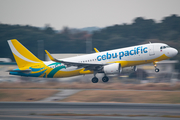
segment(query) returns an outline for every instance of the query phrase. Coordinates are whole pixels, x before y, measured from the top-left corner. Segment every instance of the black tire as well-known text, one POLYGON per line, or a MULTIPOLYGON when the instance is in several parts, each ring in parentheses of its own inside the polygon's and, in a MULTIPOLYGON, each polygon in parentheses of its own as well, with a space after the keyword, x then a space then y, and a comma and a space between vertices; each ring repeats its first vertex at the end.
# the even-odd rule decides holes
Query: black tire
POLYGON ((93 77, 92 80, 93 83, 97 83, 98 82, 98 78, 97 77, 93 77))
POLYGON ((155 72, 159 72, 160 71, 157 67, 155 70, 155 72))
POLYGON ((109 80, 110 79, 106 76, 105 75, 102 79, 103 82, 108 82, 109 80))

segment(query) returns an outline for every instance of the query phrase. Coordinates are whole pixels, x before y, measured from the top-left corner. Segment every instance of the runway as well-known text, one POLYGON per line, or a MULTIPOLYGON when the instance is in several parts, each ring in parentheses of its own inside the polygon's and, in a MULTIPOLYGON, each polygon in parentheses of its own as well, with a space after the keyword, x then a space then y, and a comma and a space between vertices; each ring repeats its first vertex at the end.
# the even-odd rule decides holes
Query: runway
POLYGON ((145 120, 143 119, 149 120, 153 119, 154 120, 160 120, 163 118, 163 120, 177 120, 180 118, 172 118, 162 117, 164 115, 168 115, 179 116, 180 114, 180 105, 172 104, 146 104, 124 103, 69 103, 55 102, 51 103, 33 102, 0 102, 0 120, 11 120, 13 117, 13 120, 30 120, 34 119, 39 120, 49 119, 53 119, 80 120, 110 120, 108 119, 115 120, 120 120, 118 119, 127 120, 145 120), (73 113, 78 115, 76 116, 46 116, 43 114, 53 114, 56 113, 73 113), (78 114, 97 114, 108 115, 117 114, 122 116, 82 116, 78 114), (133 115, 137 115, 137 117, 129 117, 133 115))

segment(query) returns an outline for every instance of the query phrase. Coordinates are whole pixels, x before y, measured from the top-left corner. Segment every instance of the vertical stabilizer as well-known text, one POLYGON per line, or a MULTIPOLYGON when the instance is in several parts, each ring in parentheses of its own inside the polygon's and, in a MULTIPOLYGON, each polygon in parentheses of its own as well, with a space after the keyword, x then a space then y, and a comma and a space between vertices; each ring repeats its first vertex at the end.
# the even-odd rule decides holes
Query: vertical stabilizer
POLYGON ((40 60, 26 48, 17 40, 15 39, 11 39, 13 40, 8 40, 8 43, 10 47, 14 57, 16 61, 19 68, 24 68, 22 67, 28 66, 34 64, 41 63, 42 61, 40 60))

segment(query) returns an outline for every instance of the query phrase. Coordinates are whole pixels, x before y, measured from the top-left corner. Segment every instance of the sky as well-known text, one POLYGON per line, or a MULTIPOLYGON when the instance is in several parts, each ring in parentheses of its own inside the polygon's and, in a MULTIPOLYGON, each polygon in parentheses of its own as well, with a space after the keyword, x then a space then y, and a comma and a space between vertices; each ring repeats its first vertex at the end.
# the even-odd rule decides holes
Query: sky
POLYGON ((153 19, 157 22, 160 22, 163 18, 171 15, 176 14, 180 17, 180 0, 0 0, 0 23, 7 24, 12 24, 29 25, 39 27, 43 27, 48 24, 56 30, 60 30, 66 26, 72 28, 80 28, 97 26, 98 27, 102 27, 111 26, 117 24, 122 24, 124 23, 131 24, 135 18, 139 17, 143 17, 146 19, 153 19))

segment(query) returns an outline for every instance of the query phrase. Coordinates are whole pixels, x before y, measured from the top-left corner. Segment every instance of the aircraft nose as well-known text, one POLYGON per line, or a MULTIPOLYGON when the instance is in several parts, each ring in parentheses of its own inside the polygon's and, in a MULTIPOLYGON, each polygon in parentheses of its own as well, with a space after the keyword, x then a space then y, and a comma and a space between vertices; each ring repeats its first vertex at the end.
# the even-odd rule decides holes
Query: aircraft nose
POLYGON ((174 56, 176 56, 178 54, 178 50, 174 49, 173 54, 174 52, 174 56))
POLYGON ((176 48, 171 48, 169 52, 167 52, 171 54, 168 54, 169 57, 173 57, 177 55, 178 54, 178 50, 174 49, 176 48))

